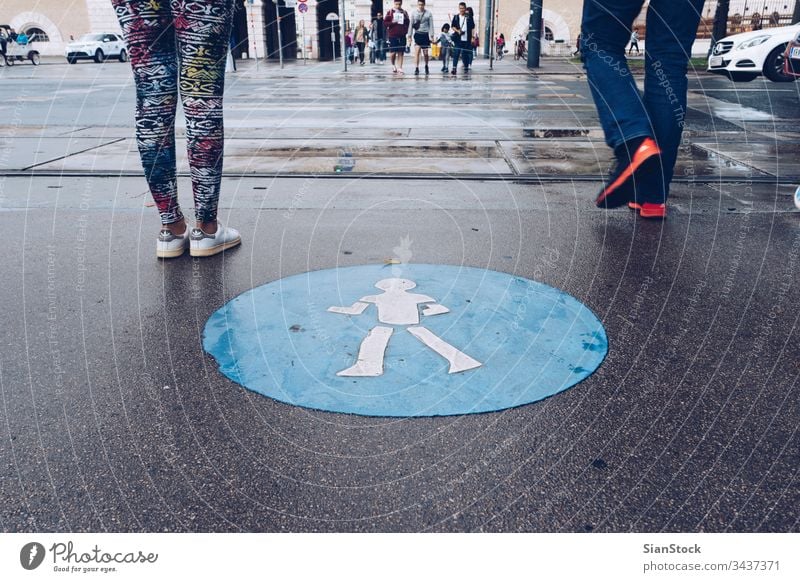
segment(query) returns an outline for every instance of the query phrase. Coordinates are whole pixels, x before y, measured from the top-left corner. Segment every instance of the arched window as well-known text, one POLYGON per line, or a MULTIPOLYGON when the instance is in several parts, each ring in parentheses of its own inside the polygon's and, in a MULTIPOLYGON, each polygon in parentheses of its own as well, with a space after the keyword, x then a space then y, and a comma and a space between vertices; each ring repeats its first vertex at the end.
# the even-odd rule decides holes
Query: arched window
POLYGON ((30 42, 49 42, 49 37, 44 31, 39 28, 33 27, 29 27, 24 32, 28 37, 30 42))
POLYGON ((552 31, 549 27, 545 27, 544 36, 546 41, 552 41, 554 40, 554 36, 552 31))

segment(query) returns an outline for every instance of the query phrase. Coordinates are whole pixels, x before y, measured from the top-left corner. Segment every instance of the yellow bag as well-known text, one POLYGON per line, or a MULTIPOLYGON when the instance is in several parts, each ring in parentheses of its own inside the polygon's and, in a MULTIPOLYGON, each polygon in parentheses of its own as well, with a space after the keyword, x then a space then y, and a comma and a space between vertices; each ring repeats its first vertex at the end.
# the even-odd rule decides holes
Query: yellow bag
POLYGON ((441 49, 439 45, 437 44, 433 44, 431 48, 431 57, 435 59, 439 58, 441 53, 441 49))

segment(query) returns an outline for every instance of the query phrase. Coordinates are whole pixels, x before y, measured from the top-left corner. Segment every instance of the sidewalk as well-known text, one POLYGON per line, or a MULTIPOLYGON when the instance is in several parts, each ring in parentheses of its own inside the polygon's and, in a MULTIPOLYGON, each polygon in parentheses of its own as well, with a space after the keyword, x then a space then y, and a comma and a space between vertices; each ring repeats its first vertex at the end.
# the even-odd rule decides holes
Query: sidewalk
MULTIPOLYGON (((240 230, 243 245, 213 258, 158 261, 154 253, 160 222, 144 179, 133 134, 134 93, 127 64, 26 67, 0 71, 6 97, 0 105, 0 225, 4 236, 0 366, 0 466, 0 524, 14 532, 796 532, 800 494, 797 485, 800 269, 800 227, 790 196, 798 177, 796 93, 769 85, 769 110, 761 93, 735 93, 717 80, 693 79, 685 144, 666 222, 639 220, 627 207, 605 212, 591 204, 609 159, 584 79, 547 61, 551 75, 516 74, 505 61, 492 76, 478 70, 470 77, 397 78, 378 68, 342 74, 332 64, 243 69, 226 77, 226 152, 219 220, 240 230), (608 338, 608 355, 597 370, 577 385, 543 400, 490 413, 420 417, 373 417, 325 412, 266 397, 230 380, 203 346, 208 317, 239 295, 270 282, 278 305, 286 277, 323 270, 343 274, 327 289, 343 307, 374 289, 351 293, 343 267, 367 265, 392 277, 392 267, 403 262, 506 274, 509 282, 500 299, 436 297, 445 307, 524 320, 524 305, 540 296, 519 292, 525 278, 572 295, 601 321, 608 338)), ((258 378, 280 389, 290 368, 324 391, 326 380, 292 352, 293 337, 315 346, 314 364, 332 375, 359 356, 358 344, 345 344, 313 324, 329 307, 301 300, 267 312, 245 302, 246 317, 263 324, 264 339, 287 338, 288 365, 257 369, 258 378)), ((578 375, 587 371, 558 357, 559 337, 535 353, 512 326, 456 343, 489 370, 510 344, 525 361, 536 356, 578 375)), ((395 342, 385 352, 396 363, 390 393, 402 395, 414 377, 404 371, 422 358, 444 375, 438 354, 416 344, 407 352, 395 342)), ((192 203, 180 125, 178 198, 190 219, 192 203)), ((249 356, 270 363, 270 344, 255 336, 245 347, 249 356)), ((536 385, 540 376, 502 365, 495 373, 536 385)), ((530 325, 533 335, 564 313, 559 304, 530 325)), ((457 388, 480 395, 495 387, 466 381, 457 388)), ((371 324, 337 315, 365 337, 371 324)), ((590 352, 598 345, 582 336, 575 350, 590 352)), ((447 319, 438 333, 448 340, 447 319)))
MULTIPOLYGON (((248 62, 226 77, 226 176, 340 176, 447 179, 458 175, 466 179, 538 181, 601 180, 611 162, 585 80, 577 66, 562 61, 543 60, 542 71, 531 74, 521 63, 503 59, 490 73, 487 61, 478 61, 472 75, 395 76, 387 66, 351 67, 345 74, 338 63, 291 63, 282 70, 275 64, 248 62)), ((0 109, 6 117, 6 133, 15 139, 0 145, 0 170, 15 175, 65 175, 140 176, 141 168, 132 128, 134 98, 129 65, 109 62, 6 70, 1 82, 19 85, 20 94, 30 90, 24 83, 34 79, 53 88, 25 95, 22 106, 7 102, 0 109), (60 107, 71 112, 59 117, 60 107)), ((682 150, 676 181, 779 180, 791 183, 800 178, 800 159, 791 142, 791 134, 775 130, 784 112, 768 114, 721 99, 732 94, 724 87, 718 97, 690 92, 686 135, 691 139, 682 150), (742 134, 748 135, 746 147, 742 145, 742 134)), ((179 172, 188 175, 183 137, 184 119, 177 117, 179 172)), ((720 82, 692 77, 697 85, 720 82)), ((785 114, 795 117, 793 105, 785 114)))

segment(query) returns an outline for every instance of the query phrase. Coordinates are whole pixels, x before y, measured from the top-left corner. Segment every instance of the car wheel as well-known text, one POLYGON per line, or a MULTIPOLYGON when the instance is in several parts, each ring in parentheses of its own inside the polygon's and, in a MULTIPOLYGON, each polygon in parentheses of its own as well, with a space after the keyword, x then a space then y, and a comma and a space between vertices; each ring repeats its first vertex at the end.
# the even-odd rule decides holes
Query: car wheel
POLYGON ((68 63, 72 65, 76 64, 77 60, 76 58, 72 57, 67 57, 67 59, 68 63))
POLYGON ((36 51, 31 51, 29 54, 29 58, 32 64, 35 65, 39 65, 40 63, 40 56, 38 52, 36 51))
POLYGON ((14 57, 7 57, 6 55, 5 60, 7 65, 9 66, 13 66, 14 64, 14 57))
POLYGON ((120 54, 119 57, 119 61, 124 63, 125 62, 128 60, 127 53, 125 49, 123 49, 120 54))
POLYGON ((753 73, 735 72, 725 71, 723 74, 733 82, 751 82, 759 76, 757 73, 753 73))
POLYGON ((98 48, 95 53, 94 57, 95 63, 99 63, 103 62, 104 58, 104 54, 102 50, 98 48))
POLYGON ((784 44, 777 47, 771 51, 765 60, 763 71, 764 75, 773 82, 791 82, 796 79, 792 76, 784 74, 784 54, 788 45, 784 44))

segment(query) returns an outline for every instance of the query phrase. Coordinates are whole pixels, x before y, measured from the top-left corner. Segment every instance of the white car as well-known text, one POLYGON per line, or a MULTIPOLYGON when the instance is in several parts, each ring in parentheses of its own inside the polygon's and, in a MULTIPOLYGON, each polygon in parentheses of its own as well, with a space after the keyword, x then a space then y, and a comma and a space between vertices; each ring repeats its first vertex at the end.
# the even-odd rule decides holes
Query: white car
POLYGON ((65 50, 65 57, 70 64, 74 64, 81 59, 92 59, 99 63, 108 58, 117 58, 122 62, 127 61, 128 56, 126 46, 121 35, 114 33, 91 33, 82 36, 78 41, 69 42, 65 50))
POLYGON ((794 39, 800 31, 800 23, 795 25, 758 30, 725 37, 717 42, 708 61, 707 71, 724 75, 734 81, 750 81, 762 74, 769 79, 776 82, 789 82, 794 80, 793 76, 787 75, 784 71, 784 55, 788 43, 794 39))

